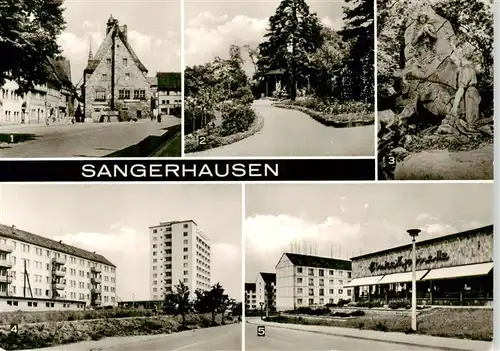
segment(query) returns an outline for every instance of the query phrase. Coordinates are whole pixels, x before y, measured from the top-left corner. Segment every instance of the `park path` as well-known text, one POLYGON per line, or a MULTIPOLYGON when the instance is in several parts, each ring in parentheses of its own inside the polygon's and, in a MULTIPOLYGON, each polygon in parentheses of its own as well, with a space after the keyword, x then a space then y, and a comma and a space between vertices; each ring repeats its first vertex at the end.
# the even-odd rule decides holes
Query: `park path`
POLYGON ((305 114, 297 110, 283 109, 272 106, 272 102, 265 100, 257 100, 252 105, 256 112, 264 116, 264 126, 262 130, 254 135, 235 143, 220 147, 200 152, 186 154, 187 157, 281 157, 358 156, 373 157, 375 152, 375 134, 373 125, 349 128, 341 128, 327 127, 305 114))

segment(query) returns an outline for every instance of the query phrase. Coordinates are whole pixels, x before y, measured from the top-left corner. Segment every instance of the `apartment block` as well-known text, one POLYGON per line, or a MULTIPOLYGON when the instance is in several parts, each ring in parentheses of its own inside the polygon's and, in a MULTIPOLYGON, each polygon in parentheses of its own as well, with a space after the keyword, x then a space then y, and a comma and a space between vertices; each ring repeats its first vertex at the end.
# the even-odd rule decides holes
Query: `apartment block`
POLYGON ((166 294, 173 292, 174 288, 180 281, 187 285, 192 295, 196 289, 207 290, 211 287, 211 243, 209 238, 198 226, 193 220, 162 222, 158 225, 149 227, 151 255, 150 260, 150 295, 152 300, 162 300, 166 294))
POLYGON ((55 310, 74 309, 103 306, 112 306, 116 304, 116 266, 109 261, 104 256, 69 245, 10 226, 0 224, 0 311, 21 310, 55 310))
POLYGON ((259 306, 263 302, 263 308, 272 311, 276 310, 276 273, 268 273, 260 272, 257 276, 255 284, 256 288, 256 305, 259 306))
POLYGON ((309 306, 314 307, 337 303, 340 299, 349 300, 352 298, 352 289, 343 287, 351 280, 351 261, 317 256, 304 255, 292 253, 284 253, 280 259, 276 267, 276 307, 278 311, 291 310, 296 308, 309 306))
POLYGON ((248 310, 256 310, 259 306, 256 301, 256 284, 254 283, 245 283, 245 309, 248 310))

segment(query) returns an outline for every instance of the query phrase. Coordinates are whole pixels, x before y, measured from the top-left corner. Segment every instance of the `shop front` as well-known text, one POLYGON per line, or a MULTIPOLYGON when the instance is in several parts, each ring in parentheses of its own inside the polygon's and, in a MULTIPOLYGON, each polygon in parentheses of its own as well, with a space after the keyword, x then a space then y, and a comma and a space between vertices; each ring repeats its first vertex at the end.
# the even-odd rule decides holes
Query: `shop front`
MULTIPOLYGON (((467 306, 490 305, 493 301, 493 226, 487 226, 481 228, 416 242, 416 258, 417 303, 421 305, 460 305, 467 306)), ((352 258, 352 281, 344 287, 354 288, 354 301, 364 300, 375 301, 387 304, 395 300, 411 300, 412 264, 412 246, 410 244, 352 258)))

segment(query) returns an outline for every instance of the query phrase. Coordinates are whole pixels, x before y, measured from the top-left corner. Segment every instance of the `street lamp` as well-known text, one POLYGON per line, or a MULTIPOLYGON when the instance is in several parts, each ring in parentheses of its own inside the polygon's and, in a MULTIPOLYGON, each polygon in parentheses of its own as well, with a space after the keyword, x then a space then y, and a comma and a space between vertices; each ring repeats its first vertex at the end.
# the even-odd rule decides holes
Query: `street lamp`
POLYGON ((417 331, 416 307, 417 305, 417 294, 416 289, 417 291, 416 280, 416 238, 422 230, 419 229, 410 229, 406 231, 412 238, 412 293, 411 316, 411 327, 413 331, 417 331))
POLYGON ((260 303, 261 311, 261 319, 263 319, 263 310, 264 302, 260 302, 259 305, 260 303))

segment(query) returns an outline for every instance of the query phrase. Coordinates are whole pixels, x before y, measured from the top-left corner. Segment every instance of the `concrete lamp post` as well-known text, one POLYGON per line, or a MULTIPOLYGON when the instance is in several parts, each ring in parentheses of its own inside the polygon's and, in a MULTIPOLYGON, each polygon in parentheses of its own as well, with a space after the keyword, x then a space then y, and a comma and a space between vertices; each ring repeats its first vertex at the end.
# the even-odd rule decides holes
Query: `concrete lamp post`
POLYGON ((411 315, 411 328, 413 331, 417 331, 416 306, 417 308, 417 297, 416 274, 416 238, 422 230, 419 229, 410 229, 406 231, 412 238, 412 292, 411 315))
POLYGON ((261 319, 263 319, 263 310, 264 302, 260 302, 259 305, 260 303, 261 311, 261 319))

